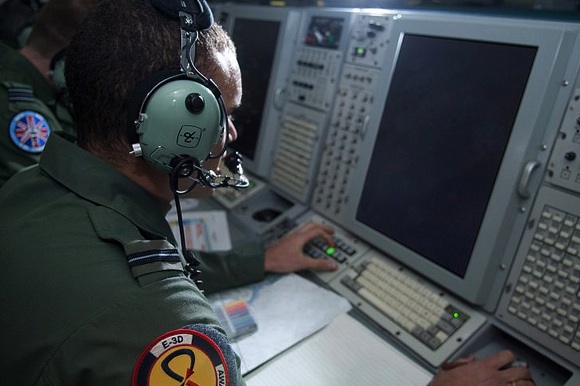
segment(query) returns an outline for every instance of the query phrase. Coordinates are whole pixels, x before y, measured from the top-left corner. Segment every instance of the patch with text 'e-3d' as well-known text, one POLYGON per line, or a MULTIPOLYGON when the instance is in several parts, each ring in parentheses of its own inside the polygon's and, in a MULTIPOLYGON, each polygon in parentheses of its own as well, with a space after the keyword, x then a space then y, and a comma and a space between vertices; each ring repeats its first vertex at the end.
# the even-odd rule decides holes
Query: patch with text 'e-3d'
POLYGON ((229 379, 228 362, 221 347, 223 344, 220 333, 215 329, 201 325, 201 332, 195 325, 171 331, 159 337, 152 342, 141 355, 134 367, 132 386, 170 386, 174 385, 195 386, 232 386, 229 379))

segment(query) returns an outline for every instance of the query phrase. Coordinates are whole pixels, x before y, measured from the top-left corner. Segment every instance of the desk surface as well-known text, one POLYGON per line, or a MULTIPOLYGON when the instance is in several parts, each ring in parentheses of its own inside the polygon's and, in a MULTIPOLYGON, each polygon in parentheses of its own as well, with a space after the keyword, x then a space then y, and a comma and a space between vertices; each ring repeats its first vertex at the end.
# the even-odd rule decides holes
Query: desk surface
POLYGON ((393 346, 381 339, 347 313, 340 315, 324 329, 311 336, 247 377, 247 386, 293 386, 298 385, 321 386, 383 385, 396 386, 426 386, 432 377, 432 374, 412 361, 393 346))

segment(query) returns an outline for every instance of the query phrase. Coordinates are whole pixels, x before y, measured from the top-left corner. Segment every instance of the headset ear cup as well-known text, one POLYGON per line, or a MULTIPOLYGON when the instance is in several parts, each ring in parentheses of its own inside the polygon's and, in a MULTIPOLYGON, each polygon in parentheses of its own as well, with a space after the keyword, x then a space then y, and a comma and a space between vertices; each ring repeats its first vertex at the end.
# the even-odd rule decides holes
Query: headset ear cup
POLYGON ((144 107, 148 97, 159 85, 182 74, 182 72, 178 70, 169 70, 167 71, 157 72, 152 74, 137 84, 128 105, 127 112, 127 136, 130 144, 139 143, 139 136, 137 132, 139 120, 142 108, 144 107))
MULTIPOLYGON (((146 94, 140 107, 133 116, 132 121, 137 122, 132 131, 136 133, 141 152, 145 160, 160 170, 169 173, 173 170, 173 166, 176 158, 191 157, 201 164, 209 155, 213 146, 220 141, 224 128, 224 116, 223 105, 212 89, 208 88, 205 84, 180 73, 168 76, 165 72, 165 77, 156 74, 153 79, 148 79, 147 84, 141 85, 145 90, 151 83, 156 83, 146 94), (161 81, 156 81, 161 77, 161 81)), ((137 93, 144 92, 138 89, 137 93)))

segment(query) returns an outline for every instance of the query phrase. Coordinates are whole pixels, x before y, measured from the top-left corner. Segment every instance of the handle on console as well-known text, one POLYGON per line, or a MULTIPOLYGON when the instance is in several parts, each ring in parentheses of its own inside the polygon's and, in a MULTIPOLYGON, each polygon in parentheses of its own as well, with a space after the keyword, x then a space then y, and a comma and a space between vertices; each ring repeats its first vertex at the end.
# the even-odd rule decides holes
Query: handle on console
POLYGON ((285 88, 280 87, 276 89, 275 94, 273 100, 274 107, 278 110, 281 110, 283 106, 284 100, 285 88))
POLYGON ((517 189, 518 194, 521 198, 526 199, 530 197, 531 195, 528 188, 529 182, 533 171, 541 165, 540 161, 534 160, 529 162, 525 165, 518 187, 518 191, 517 189))

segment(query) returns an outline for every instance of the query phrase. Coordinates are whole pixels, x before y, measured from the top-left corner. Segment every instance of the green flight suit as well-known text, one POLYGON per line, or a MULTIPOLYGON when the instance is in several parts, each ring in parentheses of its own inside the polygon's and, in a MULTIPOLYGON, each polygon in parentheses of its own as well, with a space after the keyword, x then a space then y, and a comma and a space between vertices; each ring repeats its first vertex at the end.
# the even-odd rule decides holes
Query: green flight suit
MULTIPOLYGON (((148 345, 158 337, 187 325, 202 324, 223 332, 207 300, 193 282, 183 274, 182 257, 174 247, 175 240, 165 216, 170 205, 159 201, 108 164, 57 135, 51 135, 39 164, 17 174, 0 189, 0 316, 0 383, 14 385, 108 385, 130 385, 133 368, 148 345), (169 253, 172 259, 165 258, 163 253, 169 253)), ((256 280, 263 276, 263 252, 249 247, 247 259, 227 268, 229 274, 256 280)), ((208 270, 227 285, 229 279, 219 275, 218 271, 229 264, 219 261, 208 270)), ((238 365, 230 369, 230 376, 241 385, 245 385, 239 372, 239 359, 235 355, 238 365)), ((216 256, 217 260, 228 259, 233 256, 216 256)), ((204 281, 214 280, 210 274, 204 281)))
POLYGON ((67 107, 59 101, 59 95, 32 63, 16 50, 1 42, 0 45, 0 186, 14 174, 25 167, 36 164, 43 149, 47 137, 53 132, 59 132, 70 140, 74 140, 76 136, 72 116, 67 107))

